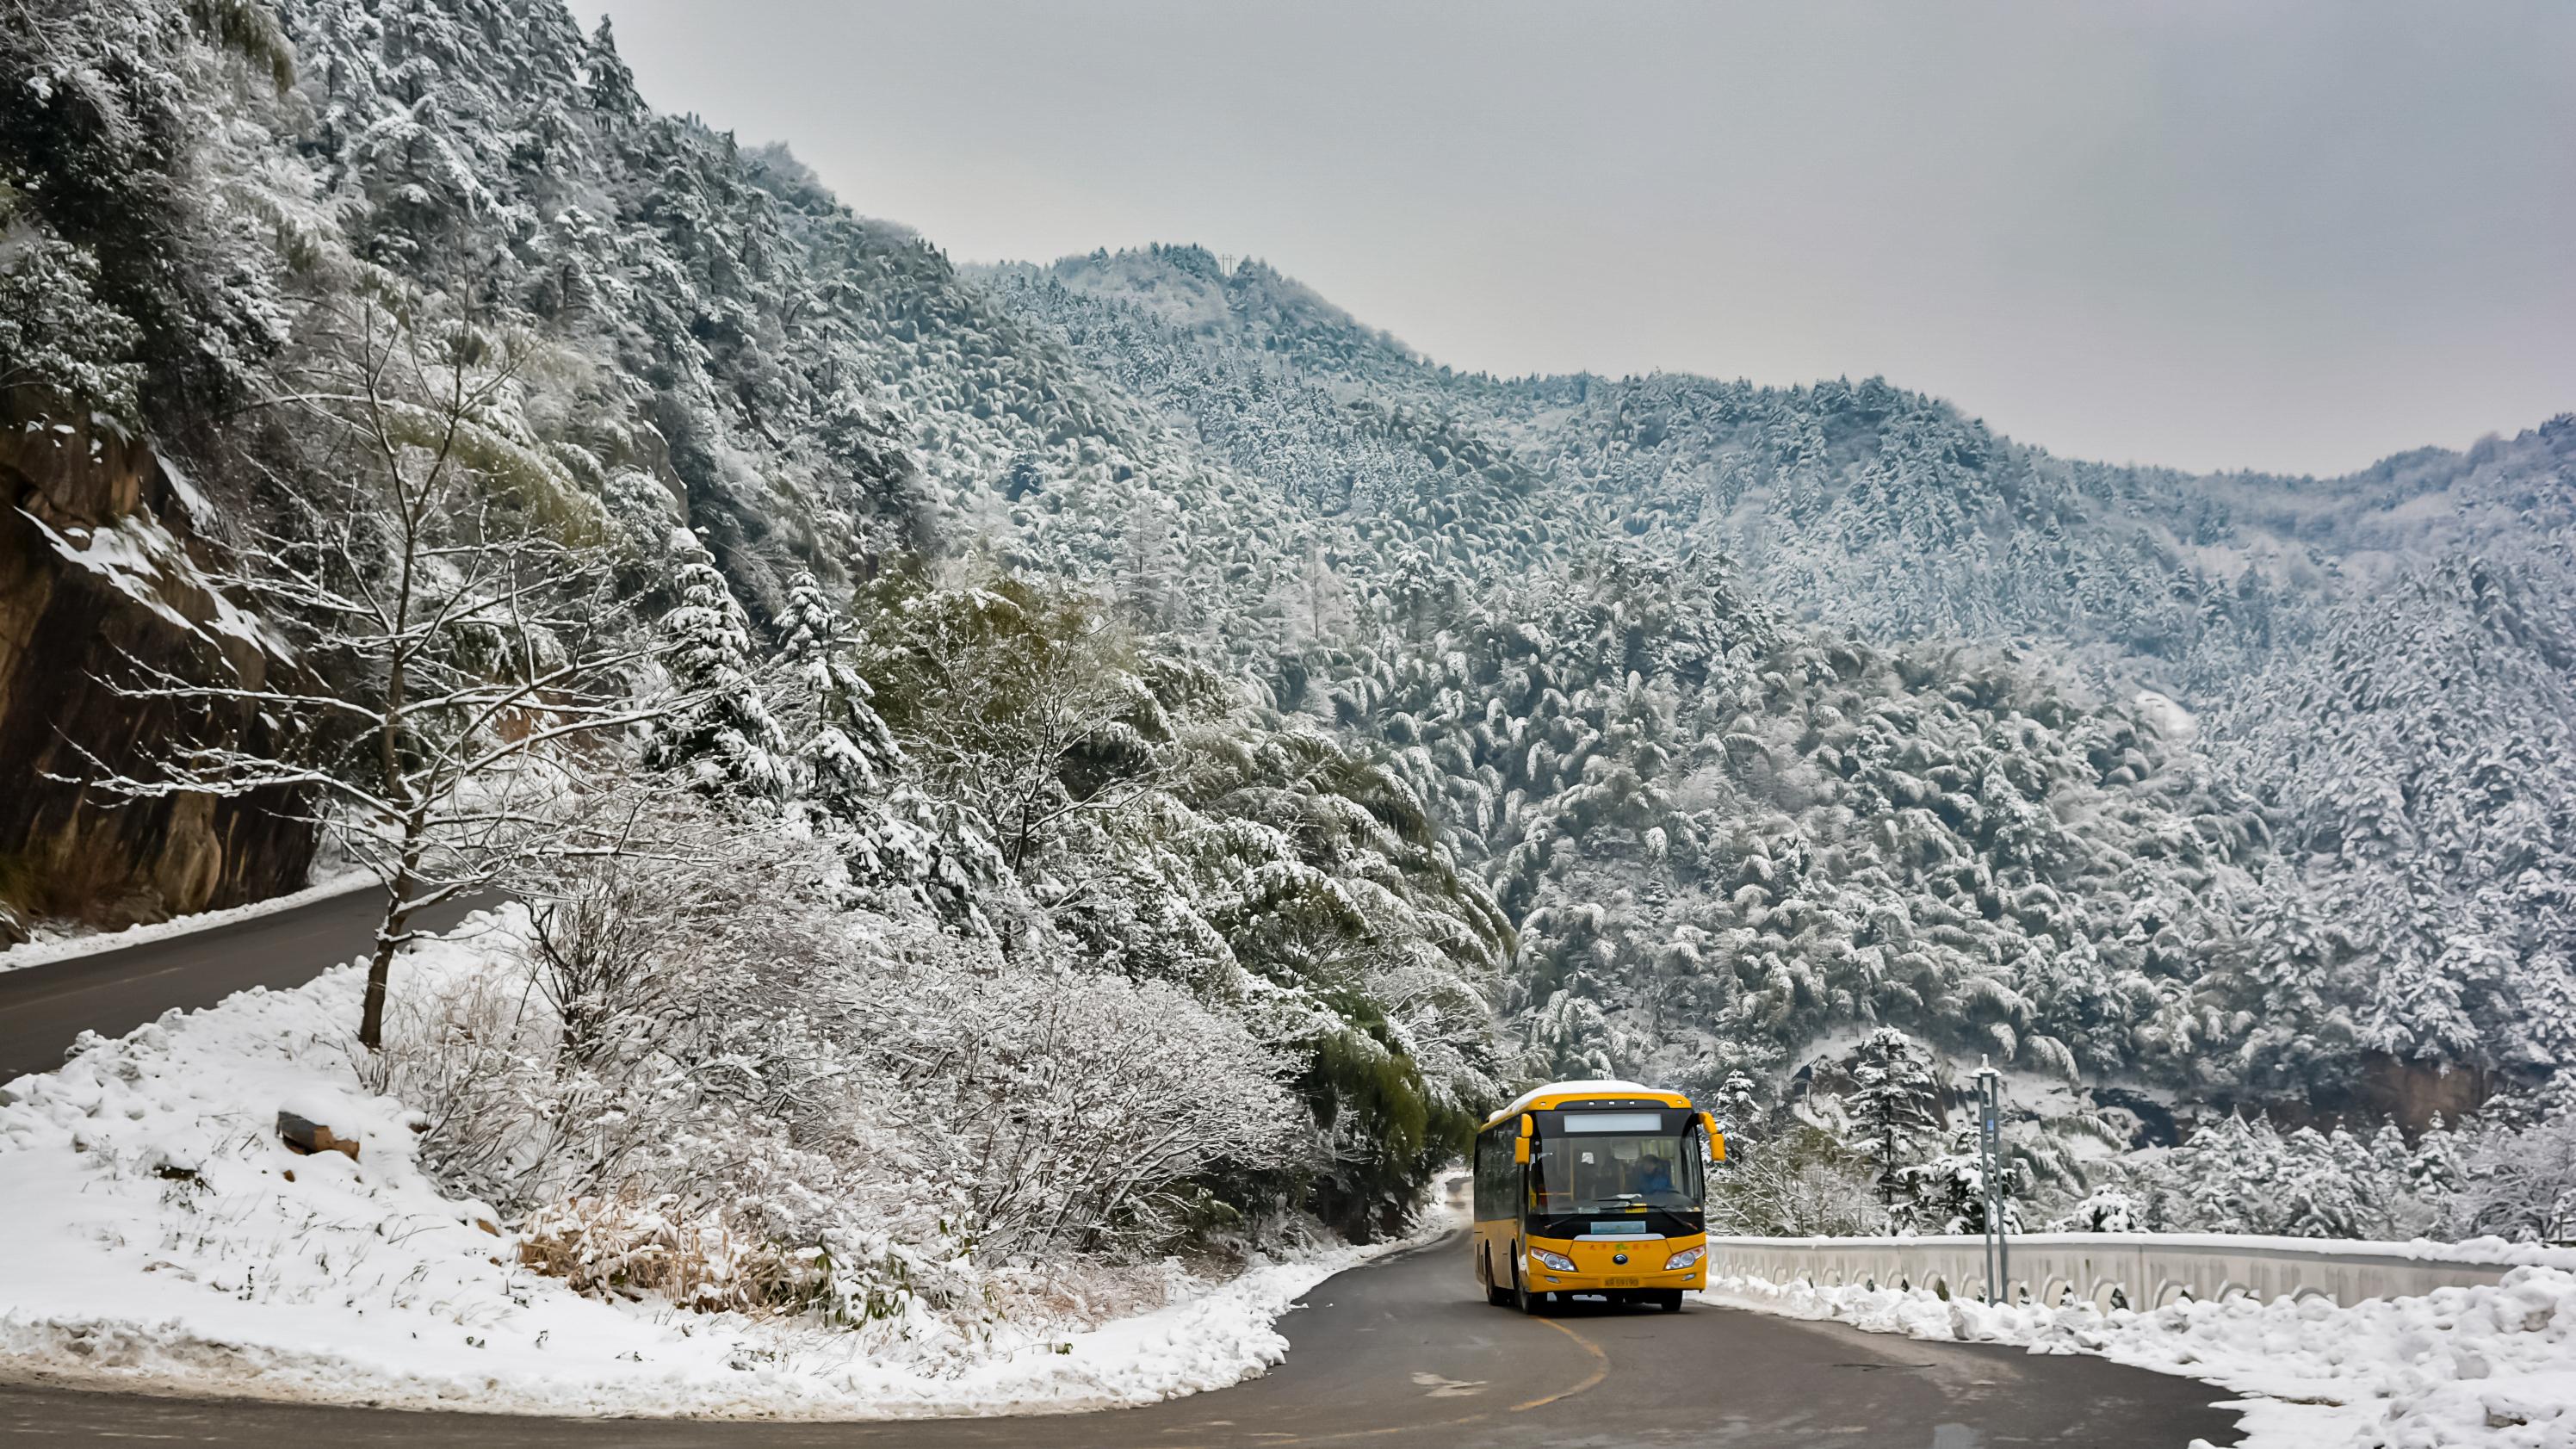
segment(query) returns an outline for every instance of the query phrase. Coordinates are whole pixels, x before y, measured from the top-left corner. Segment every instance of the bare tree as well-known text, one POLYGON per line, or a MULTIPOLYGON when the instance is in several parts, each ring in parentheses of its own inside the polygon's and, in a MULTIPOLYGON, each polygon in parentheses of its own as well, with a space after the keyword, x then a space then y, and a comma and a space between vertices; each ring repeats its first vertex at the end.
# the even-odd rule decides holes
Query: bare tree
POLYGON ((385 884, 358 1038, 379 1048, 390 965, 421 909, 487 887, 533 853, 613 852, 619 843, 564 806, 568 784, 626 752, 637 730, 669 707, 646 695, 665 645, 617 596, 586 505, 516 423, 518 356, 507 339, 460 319, 411 316, 371 300, 321 311, 311 369, 268 405, 311 422, 309 455, 277 481, 285 516, 212 572, 219 587, 272 622, 274 667, 258 682, 191 677, 133 659, 110 685, 131 699, 170 701, 210 722, 197 738, 173 741, 137 776, 100 769, 102 788, 133 797, 285 790, 312 805, 315 820, 385 884))
POLYGON ((2564 1113, 2520 1131, 2489 1132, 2470 1158, 2467 1179, 2450 1210, 2462 1235, 2497 1233, 2517 1240, 2562 1243, 2576 1237, 2576 1113, 2564 1113))

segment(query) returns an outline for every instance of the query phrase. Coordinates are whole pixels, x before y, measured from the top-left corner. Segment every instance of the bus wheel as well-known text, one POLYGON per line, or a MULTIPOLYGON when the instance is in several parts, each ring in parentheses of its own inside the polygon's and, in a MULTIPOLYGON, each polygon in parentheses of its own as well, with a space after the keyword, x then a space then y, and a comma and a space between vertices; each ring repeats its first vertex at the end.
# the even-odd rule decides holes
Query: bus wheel
POLYGON ((1649 1295, 1654 1304, 1664 1312, 1673 1313, 1679 1312, 1683 1305, 1684 1295, 1682 1290, 1659 1290, 1649 1295))
POLYGON ((1525 1281, 1519 1279, 1516 1271, 1513 1292, 1514 1305, 1525 1315, 1538 1315, 1541 1311, 1542 1295, 1533 1293, 1529 1289, 1525 1281))

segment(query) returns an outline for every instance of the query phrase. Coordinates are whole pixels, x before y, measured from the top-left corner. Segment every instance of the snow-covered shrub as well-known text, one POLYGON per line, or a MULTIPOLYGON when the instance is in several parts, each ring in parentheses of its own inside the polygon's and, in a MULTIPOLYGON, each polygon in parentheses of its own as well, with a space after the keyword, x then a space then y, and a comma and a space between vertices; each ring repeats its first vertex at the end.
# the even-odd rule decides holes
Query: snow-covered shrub
POLYGON ((2519 1240, 2563 1242, 2576 1237, 2576 1110, 2544 1118, 2520 1129, 2502 1125, 2481 1135, 2462 1166, 2460 1183, 2448 1206, 2445 1225, 2460 1236, 2491 1234, 2519 1240))
MULTIPOLYGON (((530 1263, 598 1291, 661 1292, 696 1306, 811 1311, 844 1323, 981 1315, 983 1265, 1167 1249, 1209 1222, 1209 1184, 1289 1178, 1306 1162, 1310 1128, 1284 1084, 1288 1063, 1246 1027, 1170 984, 1106 975, 1047 959, 1006 961, 993 943, 949 934, 936 921, 845 910, 831 884, 837 861, 825 845, 735 819, 686 792, 653 797, 621 855, 572 858, 522 885, 529 904, 489 939, 485 968, 400 996, 374 1084, 425 1114, 419 1160, 446 1188, 491 1202, 523 1230, 530 1263)), ((1232 1224, 1280 1205, 1243 1200, 1219 1216, 1232 1224)))
POLYGON ((1730 1141, 1729 1159, 1709 1177, 1707 1215, 1710 1232, 1754 1236, 1853 1236, 1884 1232, 1886 1216, 1870 1162, 1825 1128, 1801 1123, 1751 1142, 1730 1141))
POLYGON ((833 1325, 857 1327, 932 1315, 976 1321, 984 1295, 962 1256, 942 1260, 912 1244, 888 1240, 863 1243, 849 1232, 827 1232, 815 1243, 799 1246, 736 1224, 737 1214, 720 1205, 693 1207, 676 1194, 646 1200, 630 1190, 612 1196, 573 1198, 531 1212, 517 1233, 519 1263, 594 1296, 639 1300, 647 1293, 698 1311, 810 1315, 833 1325))
MULTIPOLYGON (((1978 1150, 1973 1127, 1959 1131, 1948 1150, 1898 1170, 1901 1195, 1890 1216, 1897 1231, 1931 1234, 1972 1234, 1984 1232, 1988 1216, 1987 1171, 1978 1150)), ((2023 1169, 2008 1154, 1995 1172, 2003 1194, 2001 1216, 2005 1232, 2024 1230, 2019 1196, 2025 1186, 2023 1169)))
POLYGON ((2103 1187, 2090 1192, 2063 1216, 2050 1222, 2046 1229, 2051 1232, 2127 1233, 2143 1231, 2138 1204, 2129 1192, 2115 1187, 2103 1187))
POLYGON ((121 419, 135 417, 141 369, 130 359, 140 333, 129 319, 95 300, 98 266, 95 257, 56 238, 25 232, 15 224, 7 194, 0 190, 0 360, 0 410, 13 418, 41 411, 47 403, 59 407, 68 399, 121 419))

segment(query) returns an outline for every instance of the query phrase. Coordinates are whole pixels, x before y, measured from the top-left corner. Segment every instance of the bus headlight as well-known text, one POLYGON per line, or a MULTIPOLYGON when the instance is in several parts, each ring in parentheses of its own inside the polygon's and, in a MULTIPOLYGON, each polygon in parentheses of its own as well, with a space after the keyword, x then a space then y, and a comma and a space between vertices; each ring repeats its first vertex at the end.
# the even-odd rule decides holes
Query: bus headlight
POLYGON ((1530 1256, 1546 1267, 1562 1273, 1571 1273, 1576 1271, 1576 1265, 1568 1258, 1560 1254, 1544 1249, 1532 1248, 1530 1252, 1530 1256))
POLYGON ((1705 1245, 1688 1248, 1672 1255, 1665 1266, 1665 1271, 1672 1271, 1691 1267, 1699 1262, 1705 1257, 1705 1245))

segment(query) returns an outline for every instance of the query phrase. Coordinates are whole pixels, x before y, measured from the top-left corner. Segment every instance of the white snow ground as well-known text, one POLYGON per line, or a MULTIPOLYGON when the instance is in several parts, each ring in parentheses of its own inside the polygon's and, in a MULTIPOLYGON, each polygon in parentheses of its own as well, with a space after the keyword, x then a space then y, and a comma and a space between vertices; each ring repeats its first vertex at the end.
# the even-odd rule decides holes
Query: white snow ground
MULTIPOLYGON (((445 1199, 420 1171, 402 1106, 360 1089, 350 1040, 363 974, 346 965, 293 992, 248 991, 204 1012, 172 1013, 118 1041, 90 1040, 61 1070, 0 1084, 0 1222, 9 1225, 8 1270, 0 1275, 0 1375, 164 1391, 519 1412, 874 1418, 1084 1409, 1145 1402, 1231 1384, 1281 1360, 1287 1346, 1274 1321, 1318 1281, 1405 1243, 1315 1253, 1212 1283, 1171 1267, 1144 1275, 1165 1306, 1096 1325, 1020 1321, 971 1342, 951 1332, 905 1337, 589 1298, 519 1266, 512 1237, 481 1225, 498 1216, 478 1203, 445 1199), (361 1157, 294 1155, 276 1141, 275 1113, 289 1103, 361 1138, 361 1157)), ((434 941, 404 961, 410 977, 477 969, 471 948, 434 941)))
POLYGON ((81 930, 59 935, 44 935, 0 952, 0 973, 125 948, 289 910, 323 899, 357 892, 378 885, 373 875, 353 868, 302 890, 244 906, 177 917, 170 920, 111 932, 81 930))
POLYGON ((2023 1345, 2035 1354, 2096 1353, 2115 1361, 2207 1381, 2248 1396, 2230 1405, 2241 1412, 2247 1449, 2568 1449, 2576 1444, 2576 1273, 2560 1267, 2513 1268, 2501 1284, 2338 1308, 2324 1299, 2182 1303, 2147 1312, 1990 1306, 1940 1298, 1928 1291, 1785 1285, 1749 1278, 1715 1279, 1704 1296, 1711 1303, 1928 1339, 2023 1345))

